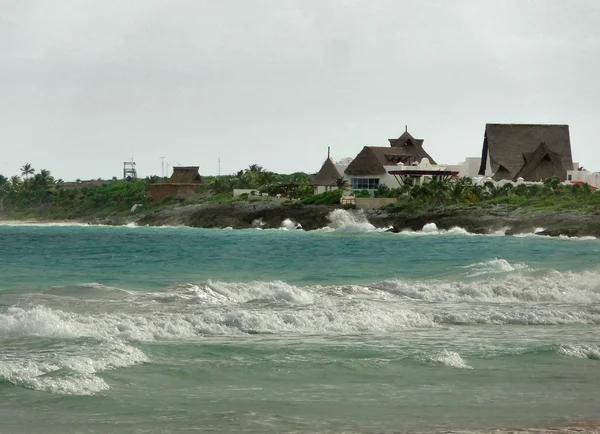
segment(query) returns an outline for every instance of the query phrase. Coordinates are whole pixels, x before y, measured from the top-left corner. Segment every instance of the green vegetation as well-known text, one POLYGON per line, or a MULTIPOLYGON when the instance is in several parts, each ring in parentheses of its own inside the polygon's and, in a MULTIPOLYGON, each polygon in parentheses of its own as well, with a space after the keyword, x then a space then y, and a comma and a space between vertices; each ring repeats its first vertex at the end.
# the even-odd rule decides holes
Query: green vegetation
POLYGON ((335 190, 326 192, 316 195, 312 195, 302 200, 302 204, 311 205, 339 205, 344 190, 335 190))
MULTIPOLYGON (((68 183, 55 179, 48 170, 35 171, 31 164, 25 164, 20 169, 21 176, 8 177, 0 175, 0 216, 11 219, 30 218, 65 219, 115 216, 143 212, 179 202, 174 199, 167 199, 161 202, 152 202, 147 195, 147 185, 161 181, 156 175, 142 180, 102 180, 68 183), (135 204, 142 206, 132 210, 135 204)), ((588 185, 564 185, 556 178, 548 180, 542 185, 504 185, 500 187, 491 182, 476 186, 469 177, 455 181, 432 181, 423 185, 406 184, 399 188, 391 189, 382 185, 375 192, 355 191, 355 197, 381 197, 396 198, 397 202, 384 208, 390 212, 416 212, 451 206, 470 206, 483 207, 493 205, 502 205, 509 208, 528 208, 540 210, 571 210, 592 212, 600 214, 600 193, 596 194, 588 185)), ((339 206, 342 190, 336 190, 314 195, 309 173, 297 173, 286 175, 270 172, 257 165, 251 165, 248 169, 240 171, 234 175, 215 177, 205 177, 195 196, 186 200, 185 203, 225 203, 260 199, 252 197, 255 193, 233 197, 233 189, 254 189, 258 194, 267 193, 271 196, 279 195, 288 199, 284 206, 321 205, 339 206)), ((337 182, 339 186, 346 187, 348 182, 341 177, 337 182)))
POLYGON ((301 172, 294 173, 289 175, 276 173, 266 170, 261 166, 254 164, 247 169, 238 171, 236 174, 220 176, 216 177, 212 176, 204 177, 204 185, 201 189, 206 193, 211 194, 227 194, 231 195, 234 189, 254 189, 260 193, 266 193, 272 196, 280 195, 292 199, 299 199, 307 197, 313 194, 313 188, 310 182, 312 175, 301 172))
POLYGON ((92 183, 66 183, 59 179, 54 179, 49 170, 40 170, 37 174, 29 163, 20 168, 23 178, 16 176, 10 178, 0 175, 0 214, 10 218, 44 217, 57 219, 64 218, 74 218, 92 215, 97 216, 105 216, 117 213, 129 212, 135 204, 147 205, 149 201, 146 195, 146 181, 96 181, 92 183))
MULTIPOLYGON (((37 218, 56 219, 73 219, 87 217, 104 217, 131 214, 133 205, 143 205, 136 209, 137 213, 177 203, 176 199, 167 199, 161 202, 152 202, 147 195, 147 184, 167 181, 156 176, 151 176, 143 180, 111 180, 79 181, 68 183, 55 179, 47 169, 36 172, 29 162, 20 168, 20 176, 7 177, 0 174, 0 217, 11 219, 37 218)), ((249 195, 233 198, 233 189, 255 189, 259 194, 266 193, 271 196, 279 195, 291 199, 304 199, 312 196, 314 191, 310 183, 311 175, 299 172, 287 175, 267 171, 261 166, 254 164, 232 175, 204 177, 196 195, 188 199, 185 203, 225 203, 249 200, 249 195)))
POLYGON ((488 182, 483 185, 475 185, 470 178, 463 178, 455 182, 439 181, 432 181, 420 186, 405 186, 399 189, 382 189, 375 193, 381 197, 398 197, 398 203, 386 206, 387 211, 417 211, 446 206, 472 206, 505 205, 510 208, 525 207, 542 210, 567 209, 586 211, 595 211, 600 210, 600 193, 595 194, 589 185, 564 185, 556 178, 549 179, 542 185, 538 184, 528 185, 523 184, 515 186, 508 184, 498 187, 492 182, 488 182))

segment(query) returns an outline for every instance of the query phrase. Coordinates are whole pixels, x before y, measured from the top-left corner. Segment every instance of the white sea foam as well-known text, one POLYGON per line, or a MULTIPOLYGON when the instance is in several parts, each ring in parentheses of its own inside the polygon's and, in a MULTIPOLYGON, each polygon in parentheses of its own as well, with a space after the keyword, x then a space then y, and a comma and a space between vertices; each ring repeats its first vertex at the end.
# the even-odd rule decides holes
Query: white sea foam
POLYGON ((600 348, 596 346, 581 344, 583 345, 569 345, 561 346, 558 351, 560 354, 571 357, 586 359, 600 360, 600 348))
POLYGON ((301 305, 313 303, 313 297, 310 291, 280 281, 268 282, 257 281, 244 283, 236 282, 218 282, 208 281, 207 283, 198 285, 194 284, 189 284, 172 287, 166 292, 150 293, 153 299, 159 301, 165 301, 170 298, 182 298, 191 301, 214 304, 260 302, 278 302, 301 305))
POLYGON ((436 224, 434 223, 428 223, 422 228, 422 232, 425 233, 439 233, 439 230, 436 224))
POLYGON ((463 267, 469 271, 465 274, 469 277, 474 277, 491 274, 515 272, 513 271, 527 269, 527 265, 522 263, 512 264, 505 260, 497 258, 489 261, 472 264, 465 267, 463 267))
POLYGON ((138 341, 185 340, 201 338, 205 335, 234 335, 242 333, 268 333, 301 335, 321 334, 392 333, 408 329, 467 324, 600 324, 600 310, 594 307, 600 300, 600 276, 597 272, 575 273, 550 272, 540 275, 497 260, 492 267, 492 274, 513 268, 497 278, 463 281, 411 281, 395 280, 365 285, 299 287, 283 282, 211 282, 178 286, 165 292, 137 293, 130 299, 113 302, 120 308, 88 315, 100 301, 90 300, 91 305, 80 313, 43 306, 26 307, 12 307, 0 315, 0 340, 35 336, 68 339, 86 337, 109 341, 138 341))
MULTIPOLYGON (((453 227, 447 230, 439 229, 435 223, 428 223, 419 231, 413 231, 409 229, 404 230, 399 233, 402 235, 427 236, 436 235, 462 235, 469 236, 476 235, 469 232, 465 229, 460 227, 453 227)), ((492 235, 504 235, 504 233, 493 233, 492 235)))
POLYGON ((446 366, 455 368, 464 369, 472 369, 472 367, 467 364, 460 355, 459 353, 452 351, 444 350, 444 351, 429 355, 420 357, 426 361, 432 362, 438 364, 442 364, 446 366))
POLYGON ((53 376, 52 373, 61 370, 59 366, 41 362, 20 359, 16 361, 6 361, 0 360, 0 377, 18 386, 40 391, 60 394, 73 395, 91 395, 108 390, 109 386, 103 379, 94 375, 77 374, 77 373, 67 376, 53 376))
POLYGON ((300 229, 302 228, 302 225, 288 218, 281 223, 281 225, 280 229, 286 230, 290 231, 300 229))
POLYGON ((551 271, 541 275, 537 273, 529 274, 518 271, 527 269, 524 264, 503 264, 500 260, 488 269, 486 265, 479 269, 486 274, 502 273, 502 268, 515 268, 514 272, 508 272, 500 277, 473 281, 415 281, 393 280, 380 283, 376 287, 394 294, 417 300, 441 302, 472 301, 477 300, 499 302, 533 302, 590 303, 600 302, 600 275, 596 272, 573 273, 569 272, 563 273, 551 271))
POLYGON ((327 216, 330 223, 324 230, 334 230, 340 232, 381 232, 389 230, 389 228, 377 228, 368 221, 363 210, 351 211, 340 209, 336 209, 327 216))
POLYGON ((51 352, 19 354, 4 354, 0 356, 0 377, 16 385, 36 390, 59 394, 78 395, 90 395, 108 390, 109 386, 104 380, 95 374, 99 372, 146 362, 147 358, 139 349, 120 342, 106 342, 91 346, 86 346, 72 350, 65 348, 61 350, 51 352))

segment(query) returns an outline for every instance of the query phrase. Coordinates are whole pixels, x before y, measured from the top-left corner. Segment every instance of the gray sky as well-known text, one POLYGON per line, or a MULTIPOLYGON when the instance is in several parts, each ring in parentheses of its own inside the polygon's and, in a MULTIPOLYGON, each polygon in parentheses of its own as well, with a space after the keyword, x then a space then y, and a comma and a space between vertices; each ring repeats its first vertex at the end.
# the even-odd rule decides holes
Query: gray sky
POLYGON ((257 163, 276 172, 317 171, 325 158, 328 144, 335 159, 356 155, 364 145, 387 145, 387 139, 400 136, 406 123, 414 136, 425 139, 425 148, 439 163, 456 163, 468 156, 480 156, 485 122, 542 123, 569 123, 574 159, 590 169, 600 170, 600 148, 596 142, 600 93, 600 3, 595 0, 543 1, 521 0, 426 0, 0 0, 0 174, 13 175, 26 162, 66 180, 121 176, 122 162, 134 156, 141 176, 161 173, 160 156, 171 164, 200 165, 202 174, 216 174, 219 156, 223 175, 257 163))

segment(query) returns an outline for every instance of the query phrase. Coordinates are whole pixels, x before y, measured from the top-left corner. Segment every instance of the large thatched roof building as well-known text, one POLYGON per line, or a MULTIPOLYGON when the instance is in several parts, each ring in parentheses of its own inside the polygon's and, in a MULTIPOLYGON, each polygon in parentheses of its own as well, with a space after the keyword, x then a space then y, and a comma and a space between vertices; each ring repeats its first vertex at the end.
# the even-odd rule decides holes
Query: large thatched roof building
POLYGON ((348 166, 344 173, 348 177, 353 190, 374 190, 383 184, 391 187, 398 184, 397 180, 388 171, 396 169, 400 164, 404 166, 415 166, 419 164, 425 159, 431 164, 436 165, 435 161, 423 148, 424 139, 416 139, 406 130, 398 139, 388 139, 390 146, 365 146, 348 166))
POLYGON ((495 180, 505 179, 515 181, 520 177, 527 181, 540 181, 556 176, 563 181, 567 179, 567 171, 573 169, 573 165, 569 131, 568 125, 503 124, 486 124, 481 163, 479 175, 493 176, 495 180))
POLYGON ((427 158, 431 164, 436 164, 432 157, 423 149, 423 139, 416 139, 406 130, 398 139, 388 139, 390 143, 390 147, 370 146, 365 146, 348 167, 345 173, 350 176, 375 176, 387 174, 386 166, 396 165, 400 163, 407 165, 419 164, 423 158, 427 158))

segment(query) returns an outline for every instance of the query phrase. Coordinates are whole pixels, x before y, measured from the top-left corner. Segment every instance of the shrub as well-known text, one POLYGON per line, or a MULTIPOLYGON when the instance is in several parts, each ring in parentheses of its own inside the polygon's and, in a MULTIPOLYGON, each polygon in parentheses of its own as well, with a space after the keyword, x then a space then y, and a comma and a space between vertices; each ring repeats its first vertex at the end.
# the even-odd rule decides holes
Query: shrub
POLYGON ((343 192, 342 190, 336 190, 332 191, 326 192, 319 194, 310 196, 302 200, 302 204, 313 205, 339 205, 343 192))

